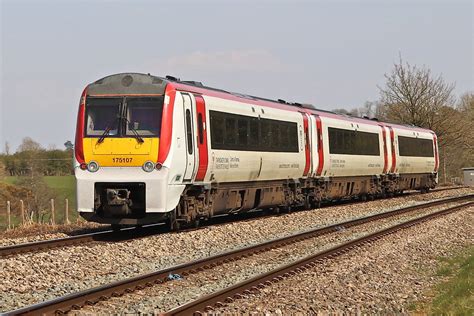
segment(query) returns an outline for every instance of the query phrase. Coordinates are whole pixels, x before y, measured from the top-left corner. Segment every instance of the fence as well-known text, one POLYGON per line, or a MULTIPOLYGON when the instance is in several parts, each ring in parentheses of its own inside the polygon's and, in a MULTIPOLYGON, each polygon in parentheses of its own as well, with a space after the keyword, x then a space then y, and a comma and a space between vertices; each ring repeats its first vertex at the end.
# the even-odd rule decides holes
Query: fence
POLYGON ((34 216, 35 214, 26 210, 24 201, 22 200, 19 201, 19 210, 16 210, 17 216, 13 212, 11 200, 6 202, 6 229, 12 229, 19 226, 23 226, 35 223, 49 224, 53 225, 60 224, 70 224, 69 204, 69 200, 67 199, 64 200, 64 209, 57 211, 55 205, 55 199, 50 199, 50 208, 41 213, 41 217, 37 214, 37 218, 35 222, 34 216))

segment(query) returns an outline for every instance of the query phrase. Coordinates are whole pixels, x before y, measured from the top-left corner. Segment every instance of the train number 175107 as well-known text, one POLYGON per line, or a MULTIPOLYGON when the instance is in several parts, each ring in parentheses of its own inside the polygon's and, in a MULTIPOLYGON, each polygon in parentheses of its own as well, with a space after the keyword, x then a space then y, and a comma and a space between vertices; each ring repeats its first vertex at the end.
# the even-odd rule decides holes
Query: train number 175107
POLYGON ((133 158, 127 157, 113 157, 112 160, 113 163, 132 163, 133 158))

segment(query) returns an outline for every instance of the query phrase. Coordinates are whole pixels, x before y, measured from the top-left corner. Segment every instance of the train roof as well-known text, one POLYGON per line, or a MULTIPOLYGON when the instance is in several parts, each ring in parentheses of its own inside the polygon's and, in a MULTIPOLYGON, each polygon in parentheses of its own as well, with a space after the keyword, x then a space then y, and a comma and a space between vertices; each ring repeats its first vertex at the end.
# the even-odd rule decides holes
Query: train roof
POLYGON ((307 104, 295 102, 290 102, 280 99, 275 100, 251 95, 227 91, 222 89, 206 86, 202 82, 182 80, 173 76, 158 77, 150 74, 136 73, 119 73, 104 77, 88 85, 87 90, 88 95, 140 94, 141 95, 151 95, 164 94, 167 84, 174 86, 177 90, 186 91, 217 97, 264 106, 283 109, 287 110, 305 112, 320 115, 318 116, 347 120, 355 122, 373 125, 389 125, 398 128, 430 132, 430 130, 410 125, 405 125, 379 121, 376 119, 364 118, 341 114, 326 110, 320 109, 311 104, 307 104))

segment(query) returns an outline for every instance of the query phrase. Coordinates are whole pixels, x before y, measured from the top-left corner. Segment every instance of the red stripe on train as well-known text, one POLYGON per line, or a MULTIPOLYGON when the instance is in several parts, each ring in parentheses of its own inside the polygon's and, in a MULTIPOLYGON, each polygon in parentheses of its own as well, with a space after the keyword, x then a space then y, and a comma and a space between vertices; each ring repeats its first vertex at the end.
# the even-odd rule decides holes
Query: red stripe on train
POLYGON ((303 176, 307 176, 309 171, 311 162, 310 159, 309 135, 308 126, 308 116, 306 113, 302 112, 301 113, 303 116, 303 122, 304 138, 305 158, 305 168, 303 174, 303 176))
POLYGON ((163 108, 161 128, 160 139, 157 161, 162 164, 163 164, 168 156, 170 150, 172 138, 173 118, 173 113, 176 91, 172 85, 168 84, 165 90, 165 100, 163 108))
POLYGON ((319 116, 315 116, 316 120, 317 133, 318 151, 318 166, 316 174, 318 176, 320 176, 322 172, 324 164, 323 140, 322 128, 322 124, 321 120, 319 116))
POLYGON ((433 137, 435 153, 435 163, 434 172, 437 172, 439 167, 439 161, 438 148, 437 137, 433 132, 433 137))
POLYGON ((83 145, 84 131, 85 109, 85 104, 87 92, 87 88, 85 88, 81 96, 79 108, 76 128, 75 143, 74 150, 75 148, 75 157, 77 161, 81 164, 85 162, 84 155, 83 145))
POLYGON ((391 146, 392 154, 392 164, 391 168, 390 173, 394 173, 396 169, 396 153, 394 139, 394 132, 392 127, 390 126, 388 126, 388 127, 390 131, 391 146))
POLYGON ((380 124, 380 126, 382 129, 383 144, 384 154, 384 165, 383 172, 384 174, 387 173, 388 161, 388 156, 386 140, 386 131, 384 125, 380 124))
POLYGON ((197 139, 199 158, 199 164, 197 173, 195 179, 197 181, 203 181, 205 177, 207 171, 208 165, 208 154, 207 131, 208 127, 207 123, 206 114, 205 102, 202 96, 198 95, 194 95, 196 102, 197 121, 198 131, 197 139))

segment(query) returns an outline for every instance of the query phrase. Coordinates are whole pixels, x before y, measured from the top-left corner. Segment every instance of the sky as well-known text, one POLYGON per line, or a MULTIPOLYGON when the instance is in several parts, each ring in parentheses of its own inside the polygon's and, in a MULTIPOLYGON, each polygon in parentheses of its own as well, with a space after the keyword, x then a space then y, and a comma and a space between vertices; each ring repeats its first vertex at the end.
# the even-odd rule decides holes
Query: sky
POLYGON ((379 87, 385 86, 384 74, 389 73, 400 55, 410 64, 429 67, 434 74, 442 74, 445 81, 456 84, 455 96, 474 90, 474 1, 447 0, 443 1, 382 1, 257 1, 190 1, 44 1, 0 0, 1 22, 0 153, 6 141, 14 151, 24 138, 29 136, 44 146, 62 148, 65 141, 74 139, 75 123, 80 95, 86 85, 107 75, 124 72, 142 72, 160 76, 171 75, 186 80, 200 81, 209 86, 268 98, 314 104, 321 109, 354 108, 379 98, 379 87))

